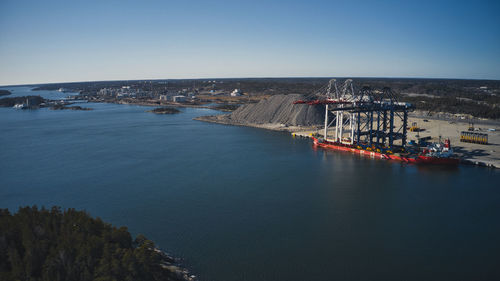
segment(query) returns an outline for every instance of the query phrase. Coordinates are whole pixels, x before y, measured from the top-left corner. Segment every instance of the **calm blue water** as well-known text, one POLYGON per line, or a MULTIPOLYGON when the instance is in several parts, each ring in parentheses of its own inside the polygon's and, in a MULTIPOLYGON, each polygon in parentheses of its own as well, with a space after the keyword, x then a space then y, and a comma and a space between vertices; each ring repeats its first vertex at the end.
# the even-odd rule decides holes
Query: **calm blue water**
POLYGON ((0 207, 15 210, 20 206, 30 205, 47 206, 57 205, 85 210, 118 226, 126 225, 133 234, 143 233, 165 250, 184 259, 186 264, 203 280, 489 280, 500 279, 500 171, 477 167, 462 167, 455 169, 420 168, 412 165, 362 158, 349 154, 313 150, 308 140, 291 138, 289 134, 242 127, 227 126, 193 121, 192 117, 217 113, 211 110, 186 108, 178 115, 156 115, 144 112, 148 107, 106 104, 88 104, 94 111, 54 111, 47 109, 28 111, 0 108, 0 207))

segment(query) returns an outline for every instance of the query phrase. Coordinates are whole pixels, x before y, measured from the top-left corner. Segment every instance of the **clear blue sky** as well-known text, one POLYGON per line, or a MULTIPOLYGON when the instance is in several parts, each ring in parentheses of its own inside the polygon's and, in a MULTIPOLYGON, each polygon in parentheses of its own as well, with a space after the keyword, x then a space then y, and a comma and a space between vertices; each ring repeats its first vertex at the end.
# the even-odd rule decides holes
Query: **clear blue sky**
POLYGON ((309 0, 299 1, 104 1, 46 1, 0 0, 0 85, 12 84, 102 80, 182 78, 225 77, 286 77, 291 76, 406 77, 500 79, 500 1, 322 1, 309 0))

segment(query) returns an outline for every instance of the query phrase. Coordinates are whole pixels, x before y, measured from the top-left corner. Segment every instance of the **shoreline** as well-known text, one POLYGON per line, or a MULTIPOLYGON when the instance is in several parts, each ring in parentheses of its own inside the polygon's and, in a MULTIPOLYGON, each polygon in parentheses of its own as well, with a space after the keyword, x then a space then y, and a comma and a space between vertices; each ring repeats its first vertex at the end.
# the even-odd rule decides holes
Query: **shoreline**
POLYGON ((160 103, 144 101, 138 102, 127 102, 126 100, 122 101, 118 100, 114 101, 103 100, 99 100, 81 99, 86 101, 90 103, 108 103, 112 104, 131 105, 145 106, 158 107, 168 107, 166 106, 175 107, 196 108, 201 108, 212 109, 211 107, 201 104, 200 105, 194 104, 169 103, 160 103))
POLYGON ((169 272, 169 274, 172 274, 176 281, 198 281, 198 277, 191 272, 186 267, 181 264, 181 258, 175 257, 158 248, 154 248, 154 251, 160 254, 161 258, 160 265, 163 269, 169 272))
MULTIPOLYGON (((438 141, 437 136, 450 139, 455 152, 463 164, 500 168, 500 120, 484 119, 477 118, 473 121, 475 126, 475 131, 486 132, 489 137, 489 143, 485 145, 470 143, 460 142, 459 137, 459 132, 468 130, 469 120, 460 118, 456 115, 443 112, 435 112, 431 114, 419 111, 409 113, 408 120, 409 125, 415 120, 423 130, 417 133, 413 132, 408 132, 408 139, 416 139, 417 136, 424 137, 431 137, 431 141, 438 141)), ((268 123, 244 123, 234 121, 227 117, 231 116, 227 114, 197 116, 192 120, 226 125, 250 127, 275 131, 291 133, 293 136, 308 137, 310 133, 322 133, 322 126, 288 126, 284 124, 268 123)), ((92 103, 104 103, 158 107, 204 108, 224 112, 224 111, 205 104, 160 103, 152 101, 147 101, 131 102, 127 100, 104 100, 74 99, 71 101, 86 101, 92 103)))
MULTIPOLYGON (((469 123, 457 121, 448 121, 438 118, 409 116, 409 120, 416 120, 424 130, 419 133, 423 136, 430 134, 435 135, 437 129, 440 133, 441 137, 446 138, 450 138, 456 155, 460 158, 461 164, 495 168, 500 169, 500 145, 498 144, 500 139, 500 123, 489 127, 495 127, 496 131, 488 131, 491 142, 487 145, 460 142, 457 136, 454 129, 468 126, 469 123), (442 126, 447 128, 440 128, 442 126), (429 121, 423 121, 424 119, 429 121)), ((241 123, 232 121, 227 118, 228 114, 201 116, 193 118, 193 120, 226 125, 241 126, 284 132, 289 132, 293 136, 310 138, 310 133, 321 133, 323 127, 319 126, 301 127, 303 126, 282 126, 279 124, 265 124, 241 123)), ((414 138, 418 133, 412 132, 408 132, 408 139, 414 138)), ((435 136, 431 139, 438 141, 435 136)))
POLYGON ((229 114, 221 114, 219 115, 213 115, 201 116, 193 118, 193 120, 219 124, 237 126, 250 127, 269 130, 283 132, 287 132, 292 133, 298 130, 317 130, 320 128, 317 126, 284 126, 281 124, 277 124, 269 123, 265 124, 249 123, 240 123, 222 119, 217 116, 225 116, 229 114))

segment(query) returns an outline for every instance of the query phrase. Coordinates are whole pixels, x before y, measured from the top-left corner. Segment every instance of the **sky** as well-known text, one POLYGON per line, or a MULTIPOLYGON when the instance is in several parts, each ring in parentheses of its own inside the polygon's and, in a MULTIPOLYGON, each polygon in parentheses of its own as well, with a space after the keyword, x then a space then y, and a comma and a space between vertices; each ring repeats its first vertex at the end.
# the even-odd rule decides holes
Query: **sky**
POLYGON ((0 0, 0 85, 107 80, 260 77, 398 77, 500 79, 500 1, 345 1, 323 0, 285 1, 261 0, 235 1, 200 1, 196 0, 166 1, 101 1, 0 0))

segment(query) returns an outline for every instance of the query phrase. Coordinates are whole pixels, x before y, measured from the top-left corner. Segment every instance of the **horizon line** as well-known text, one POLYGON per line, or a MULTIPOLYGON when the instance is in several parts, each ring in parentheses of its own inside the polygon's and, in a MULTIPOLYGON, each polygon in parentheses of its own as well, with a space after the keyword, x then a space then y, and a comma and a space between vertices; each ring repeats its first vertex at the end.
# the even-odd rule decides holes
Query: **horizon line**
POLYGON ((268 76, 270 77, 262 76, 256 76, 254 77, 210 77, 188 78, 164 78, 142 79, 123 79, 101 80, 72 81, 51 82, 35 83, 12 84, 0 85, 0 87, 9 87, 32 86, 59 84, 87 83, 98 82, 113 82, 132 81, 130 82, 139 81, 154 81, 177 80, 216 80, 218 79, 225 80, 234 79, 232 80, 245 79, 338 79, 336 78, 345 79, 404 79, 427 80, 463 80, 486 81, 500 81, 500 79, 474 78, 467 78, 433 77, 414 77, 404 76, 400 77, 394 76, 268 76))

